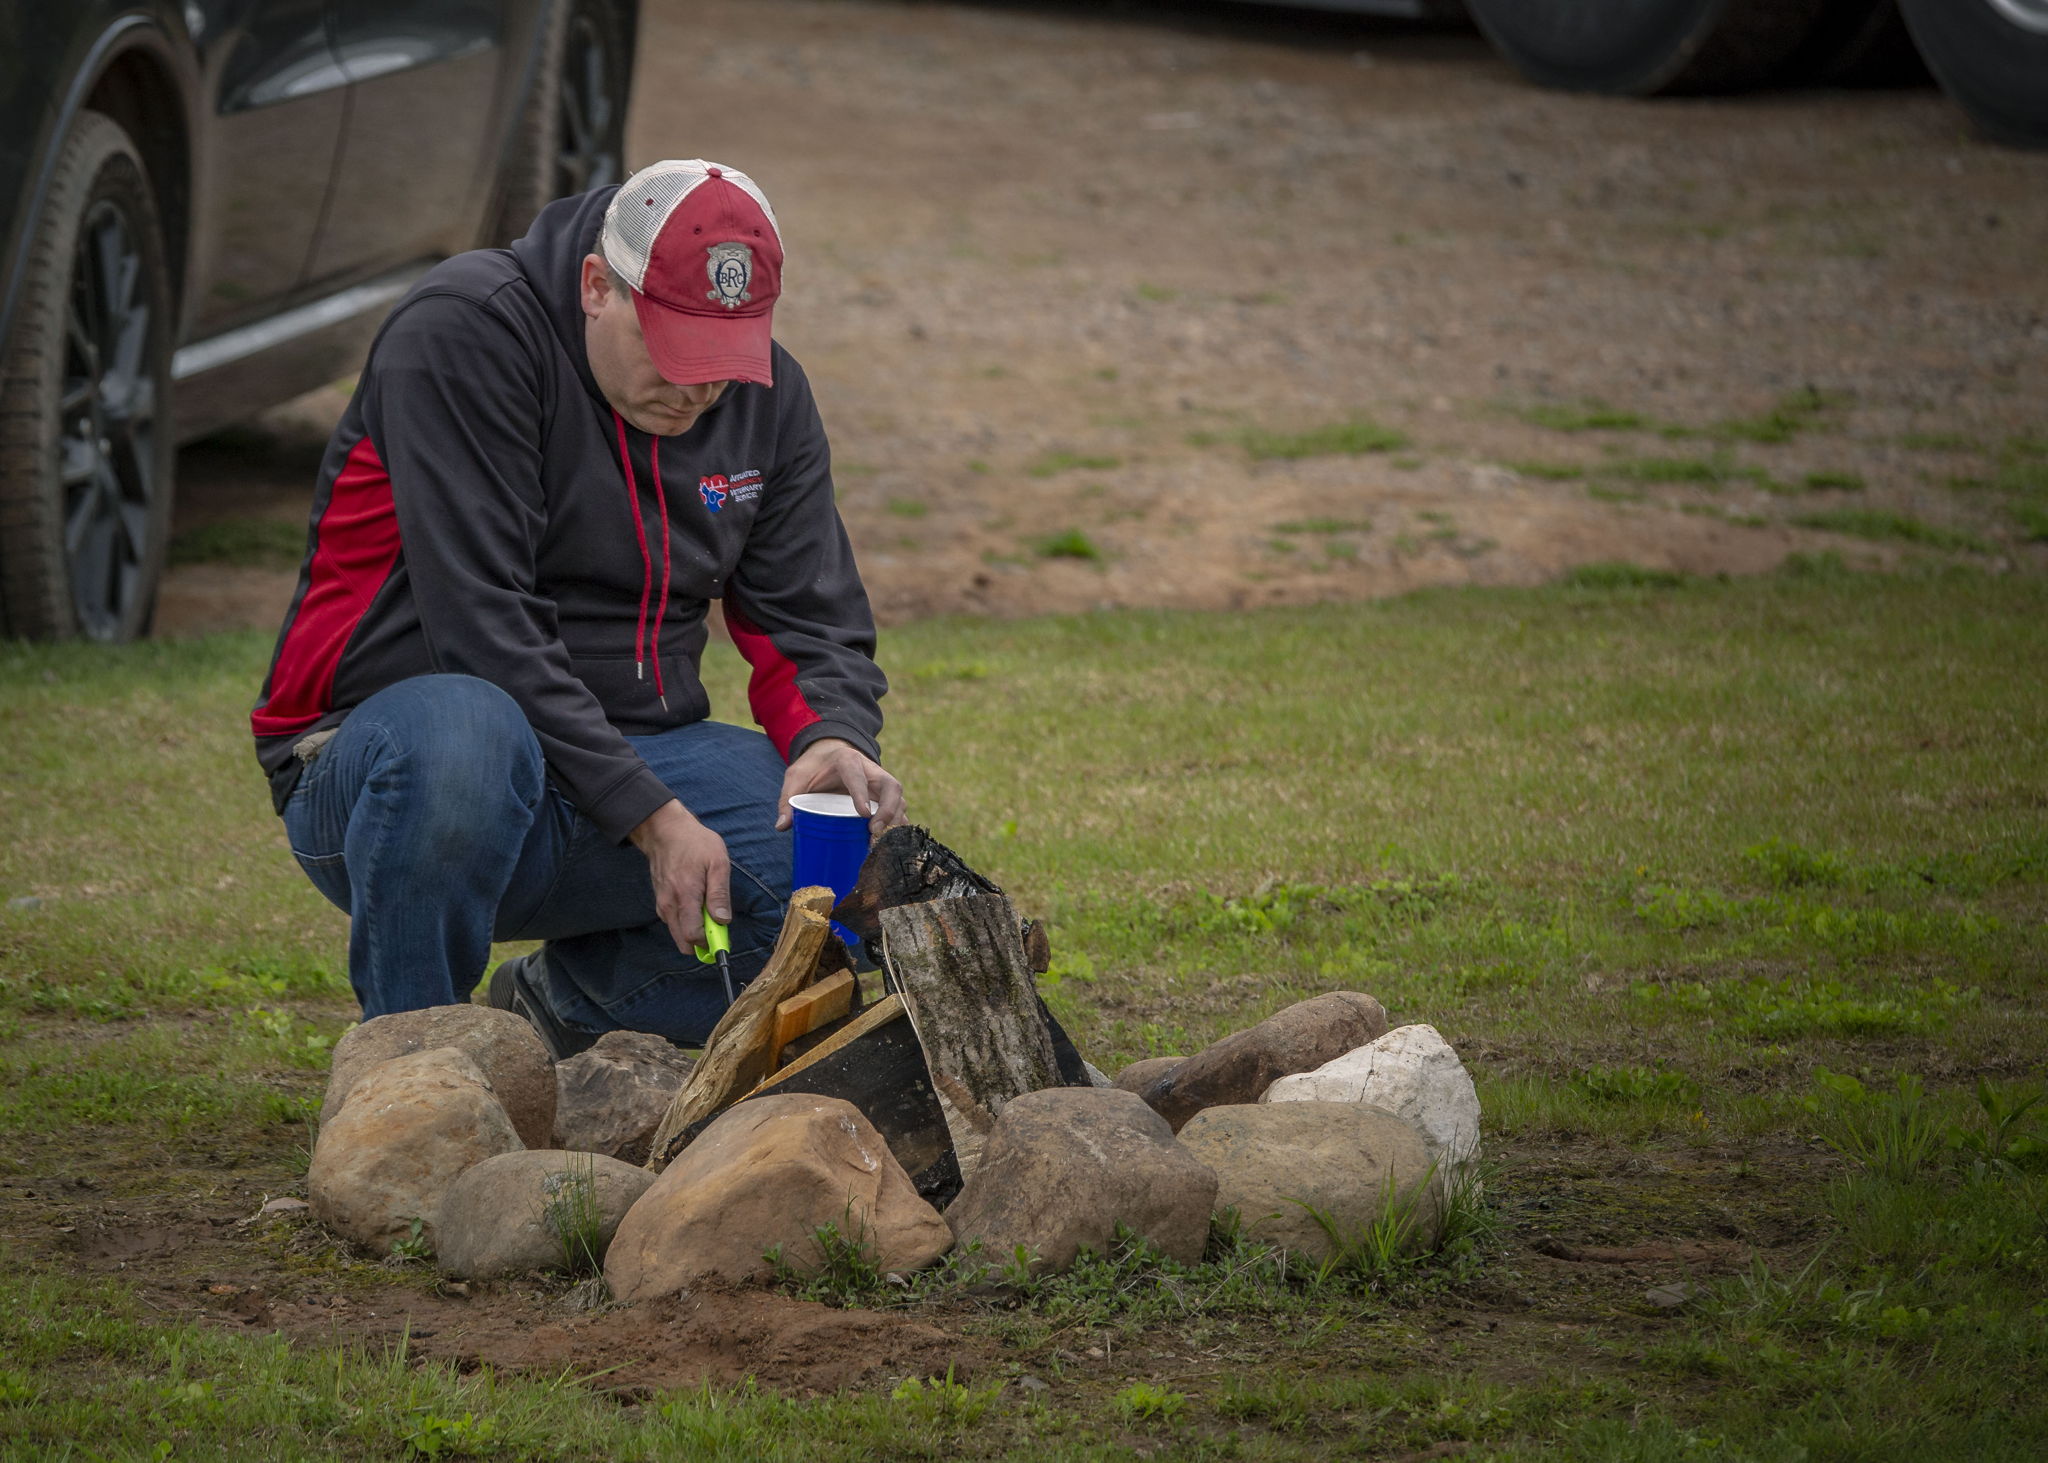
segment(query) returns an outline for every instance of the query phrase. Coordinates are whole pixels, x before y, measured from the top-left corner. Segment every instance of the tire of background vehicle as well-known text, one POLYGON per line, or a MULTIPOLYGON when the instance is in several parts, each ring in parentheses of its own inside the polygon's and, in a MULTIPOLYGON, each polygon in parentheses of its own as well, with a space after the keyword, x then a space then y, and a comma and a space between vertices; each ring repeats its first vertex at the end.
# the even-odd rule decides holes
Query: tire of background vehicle
POLYGON ((1770 82, 1807 37, 1827 0, 1468 0, 1472 14, 1493 45, 1530 80, 1549 87, 1640 96, 1662 93, 1734 91, 1770 82))
POLYGON ((1790 84, 1882 88, 1924 84, 1931 79, 1899 11, 1897 0, 1828 0, 1810 33, 1787 63, 1780 80, 1790 84))
POLYGON ((615 9, 604 0, 552 0, 541 41, 534 84, 519 121, 489 242, 502 245, 523 234, 539 210, 554 199, 624 180, 624 124, 630 76, 623 29, 615 9))
POLYGON ((0 357, 0 628, 16 638, 124 641, 147 632, 166 550, 173 492, 174 436, 169 419, 172 297, 163 239, 141 157, 125 131, 101 113, 82 112, 61 147, 40 225, 29 246, 17 317, 0 357))
POLYGON ((2048 0, 1900 0, 1907 24, 1935 78, 1987 136, 2010 144, 2035 148, 2048 147, 2048 0))

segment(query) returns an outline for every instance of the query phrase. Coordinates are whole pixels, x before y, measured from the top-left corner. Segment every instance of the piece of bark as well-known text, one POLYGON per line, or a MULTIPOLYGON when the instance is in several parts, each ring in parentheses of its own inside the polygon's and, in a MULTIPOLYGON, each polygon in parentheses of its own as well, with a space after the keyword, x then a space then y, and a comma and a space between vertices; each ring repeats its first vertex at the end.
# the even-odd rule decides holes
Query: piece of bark
POLYGON ((832 912, 832 919, 869 942, 880 938, 880 912, 891 907, 976 894, 1000 895, 1000 888, 967 865, 957 854, 930 836, 929 830, 912 824, 890 828, 873 841, 854 887, 832 912))
POLYGON ((851 972, 838 971, 815 982, 778 1004, 770 1047, 773 1057, 771 1069, 785 1065, 785 1049, 793 1042, 830 1022, 846 1016, 850 1010, 856 982, 851 972))
POLYGON ((1008 900, 999 895, 976 894, 883 909, 880 918, 884 958, 902 993, 939 1096, 963 1177, 972 1178, 984 1137, 1004 1103, 1024 1092, 1064 1085, 1028 967, 1019 923, 1008 900))
POLYGON ((702 1057, 671 1104, 651 1143, 648 1167, 659 1173, 678 1150, 673 1140, 693 1124, 728 1107, 765 1077, 777 1054, 771 1047, 778 1005, 812 980, 821 950, 830 934, 828 916, 833 896, 831 890, 818 885, 794 893, 778 941, 761 972, 726 1011, 707 1041, 702 1057))

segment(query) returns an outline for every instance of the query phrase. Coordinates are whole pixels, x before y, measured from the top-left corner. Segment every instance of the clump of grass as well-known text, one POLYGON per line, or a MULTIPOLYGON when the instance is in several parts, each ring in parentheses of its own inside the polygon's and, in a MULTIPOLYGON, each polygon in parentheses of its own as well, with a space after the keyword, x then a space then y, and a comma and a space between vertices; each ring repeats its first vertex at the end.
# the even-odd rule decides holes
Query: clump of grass
POLYGON ((1833 1148, 1877 1176, 1903 1183, 1913 1179, 1936 1151, 1943 1133, 1926 1102, 1923 1082, 1911 1073, 1896 1074, 1892 1092, 1870 1092, 1858 1078, 1820 1068, 1815 1073, 1816 1092, 1803 1100, 1803 1106, 1816 1121, 1821 1137, 1833 1148))
POLYGON ((1098 471, 1114 470, 1122 465, 1122 460, 1114 455, 1082 454, 1058 450, 1045 454, 1027 466, 1026 471, 1031 477, 1048 478, 1068 471, 1082 469, 1098 471))
POLYGON ((763 1254, 773 1272, 775 1285, 802 1298, 848 1308, 871 1302, 890 1288, 888 1279, 878 1266, 864 1216, 854 1214, 850 1201, 840 1223, 830 1222, 814 1227, 812 1237, 818 1254, 815 1265, 800 1265, 786 1256, 778 1245, 763 1254))
POLYGON ((887 503, 887 511, 895 516, 911 519, 921 519, 929 513, 929 505, 921 500, 901 497, 892 497, 887 503))
POLYGON ((1801 480, 1802 486, 1810 491, 1862 491, 1866 485, 1865 479, 1859 474, 1845 471, 1823 470, 1806 473, 1801 480))
POLYGON ((1132 1384, 1115 1394, 1114 1403, 1127 1422, 1138 1424, 1158 1422, 1171 1423, 1186 1406, 1188 1399, 1185 1394, 1142 1381, 1132 1384))
POLYGON ((1105 557, 1102 551, 1085 532, 1078 528, 1069 528, 1061 532, 1036 538, 1031 541, 1031 548, 1039 557, 1072 559, 1098 563, 1105 557))
POLYGON ((168 547, 168 562, 174 566, 205 564, 254 568, 292 568, 300 564, 306 550, 307 532, 305 525, 272 519, 232 518, 209 523, 175 535, 168 547))
POLYGON ((1618 488, 1599 483, 1587 484, 1586 492, 1588 497, 1596 501, 1620 503, 1639 503, 1645 501, 1647 495, 1638 489, 1618 488))
POLYGON ((2048 509, 2029 503, 2013 504, 2009 511, 2019 528, 2023 542, 2032 543, 2048 542, 2048 509))
POLYGON ((1743 850, 1744 860, 1761 875, 1767 885, 1778 889, 1839 887, 1848 880, 1848 863, 1838 855, 1809 849, 1775 836, 1743 850))
POLYGON ((602 1273, 604 1214, 596 1192, 594 1155, 573 1154, 567 1168, 548 1174, 543 1181, 542 1223, 555 1243, 562 1270, 571 1275, 588 1275, 602 1273))
POLYGON ((1813 426, 1824 413, 1848 404, 1847 396, 1808 386, 1782 397, 1768 412, 1756 417, 1726 419, 1712 428, 1712 435, 1726 439, 1748 441, 1763 444, 1782 444, 1792 441, 1803 431, 1813 426))
POLYGON ((1001 1384, 972 1388, 954 1379, 954 1367, 949 1366, 944 1377, 907 1377, 891 1391, 891 1402, 905 1408, 927 1426, 951 1429, 963 1429, 978 1423, 997 1399, 1001 1384))
POLYGON ((1637 1065, 1614 1068, 1595 1066, 1576 1073, 1570 1078, 1570 1085, 1589 1100, 1602 1103, 1687 1102, 1698 1097, 1698 1084, 1684 1074, 1667 1068, 1650 1068, 1637 1065))
POLYGON ((1963 434, 1954 432, 1904 432, 1896 440, 1900 446, 1913 450, 1953 452, 1965 452, 1978 450, 1974 440, 1963 434))
POLYGON ((1274 531, 1283 534, 1302 534, 1327 535, 1370 532, 1373 526, 1370 519, 1343 519, 1331 517, 1316 517, 1306 519, 1286 521, 1273 525, 1274 531))
POLYGON ((1687 485, 1718 489, 1732 482, 1748 481, 1767 486, 1769 476, 1758 469, 1738 465, 1723 453, 1707 457, 1660 457, 1623 458, 1604 464, 1600 470, 1603 475, 1638 483, 1669 485, 1687 485))
POLYGON ((1596 399, 1588 399, 1575 404, 1544 403, 1521 409, 1517 414, 1530 424, 1562 432, 1641 430, 1652 425, 1638 412, 1616 408, 1596 399))
POLYGON ((1291 434, 1247 427, 1236 435, 1236 440, 1255 460, 1295 460, 1314 456, 1349 455, 1398 451, 1411 444, 1407 434, 1363 418, 1356 419, 1291 434))
POLYGON ((1792 520, 1797 526, 1847 534, 1872 540, 1904 542, 1947 551, 1988 553, 1991 547, 1979 537, 1963 531, 1931 524, 1910 516, 1886 510, 1845 508, 1802 515, 1792 520))
POLYGON ((1552 481, 1567 481, 1576 480, 1585 476, 1586 469, 1580 465, 1531 460, 1506 462, 1501 464, 1520 476, 1533 479, 1552 481))
POLYGON ((1577 566, 1564 576, 1561 582, 1572 588, 1591 590, 1645 589, 1665 589, 1683 587, 1687 577, 1676 571, 1652 568, 1622 561, 1606 561, 1577 566))

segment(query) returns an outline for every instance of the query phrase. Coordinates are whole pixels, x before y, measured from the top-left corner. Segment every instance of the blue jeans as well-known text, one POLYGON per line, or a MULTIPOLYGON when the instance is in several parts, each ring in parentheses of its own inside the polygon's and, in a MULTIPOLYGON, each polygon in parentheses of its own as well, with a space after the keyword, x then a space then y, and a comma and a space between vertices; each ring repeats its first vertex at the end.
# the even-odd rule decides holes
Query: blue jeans
MULTIPOLYGON (((647 859, 631 844, 611 843, 548 782, 540 744, 511 696, 485 681, 461 675, 429 675, 391 685, 357 706, 306 770, 283 812, 292 851, 316 888, 351 917, 348 969, 365 1017, 466 1001, 484 973, 493 940, 544 939, 544 958, 529 966, 534 983, 560 1020, 590 1033, 625 1028, 701 1045, 727 1005, 718 970, 679 950, 655 910, 647 859)), ((784 765, 765 735, 709 721, 628 741, 687 809, 724 839, 731 862, 731 969, 736 987, 760 972, 780 930, 791 879, 791 835, 773 828, 784 765)))

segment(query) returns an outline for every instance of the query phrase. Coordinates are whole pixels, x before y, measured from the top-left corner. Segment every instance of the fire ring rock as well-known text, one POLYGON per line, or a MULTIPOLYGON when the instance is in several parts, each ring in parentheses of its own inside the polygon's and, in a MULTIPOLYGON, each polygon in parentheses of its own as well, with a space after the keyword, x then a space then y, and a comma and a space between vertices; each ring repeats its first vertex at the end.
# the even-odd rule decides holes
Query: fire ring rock
POLYGON ((621 1221, 632 1205, 657 1179, 643 1168, 598 1154, 555 1149, 504 1153, 472 1165, 450 1186, 441 1203, 436 1228, 436 1259, 441 1269, 457 1277, 480 1279, 544 1269, 568 1268, 581 1258, 576 1249, 587 1245, 590 1260, 601 1262, 621 1221))
POLYGON ((524 1147, 546 1148, 553 1140, 556 1082, 550 1055, 529 1023, 513 1013, 479 1005, 449 1005, 386 1015, 367 1021, 346 1034, 335 1046, 330 1079, 319 1120, 324 1127, 332 1121, 356 1082, 371 1066, 396 1056, 441 1047, 456 1047, 472 1057, 512 1120, 524 1147))
POLYGON ((1330 1258, 1338 1246, 1314 1213, 1321 1212, 1342 1243, 1356 1242, 1385 1217, 1401 1225, 1400 1250, 1413 1253, 1433 1246, 1441 1227, 1441 1199, 1422 1138, 1410 1124, 1393 1113, 1364 1104, 1304 1101, 1216 1107, 1197 1114, 1181 1131, 1179 1141, 1217 1174, 1216 1210, 1236 1209, 1244 1235, 1319 1260, 1330 1258))
POLYGON ((1034 1256, 1033 1270, 1066 1270, 1083 1247, 1107 1253, 1117 1224, 1123 1224, 1177 1261, 1192 1265, 1202 1257, 1217 1186, 1216 1176, 1175 1139, 1165 1121, 1133 1094, 1116 1089, 1052 1088, 1019 1095, 1004 1106, 990 1131, 980 1164, 945 1215, 960 1245, 980 1241, 985 1262, 1006 1264, 1021 1245, 1034 1256))
POLYGON ((780 1246, 783 1261, 801 1272, 817 1268, 823 1257, 814 1232, 829 1223, 845 1237, 861 1236, 878 1268, 903 1274, 934 1262, 953 1246, 945 1219, 922 1198, 880 1134, 854 1106, 840 1099, 795 1093, 760 1096, 736 1104, 705 1129, 632 1207, 613 1238, 604 1276, 618 1300, 633 1301, 673 1294, 706 1274, 740 1282, 765 1280, 774 1273, 763 1253, 780 1246))
POLYGON ((604 1154, 630 1164, 645 1163, 653 1136, 675 1095, 695 1063, 666 1039, 649 1033, 616 1031, 602 1035, 591 1048, 555 1066, 558 1096, 554 1119, 554 1143, 557 1148, 604 1154))
POLYGON ((1330 1061, 1315 1070, 1284 1077, 1273 1083, 1260 1101, 1271 1103, 1313 1101, 1365 1103, 1388 1110, 1407 1120, 1421 1135, 1443 1185, 1456 1186, 1478 1159, 1480 1108, 1472 1078, 1455 1052, 1432 1025, 1418 1024, 1399 1027, 1365 1046, 1330 1061))
POLYGON ((1385 1011, 1374 997, 1357 992, 1334 992, 1290 1005, 1256 1025, 1218 1041, 1153 1078, 1138 1094, 1178 1131, 1198 1110, 1218 1106, 1256 1103, 1269 1086, 1280 1077, 1313 1069, 1382 1035, 1389 1029, 1385 1011))
POLYGON ((386 1254, 398 1240, 410 1239, 414 1220, 422 1222, 421 1237, 434 1245, 441 1203, 450 1185, 474 1163, 522 1148, 518 1134, 478 1064, 464 1051, 445 1047, 393 1057, 361 1075, 340 1111, 322 1127, 309 1166, 309 1196, 315 1216, 345 1237, 386 1254))

